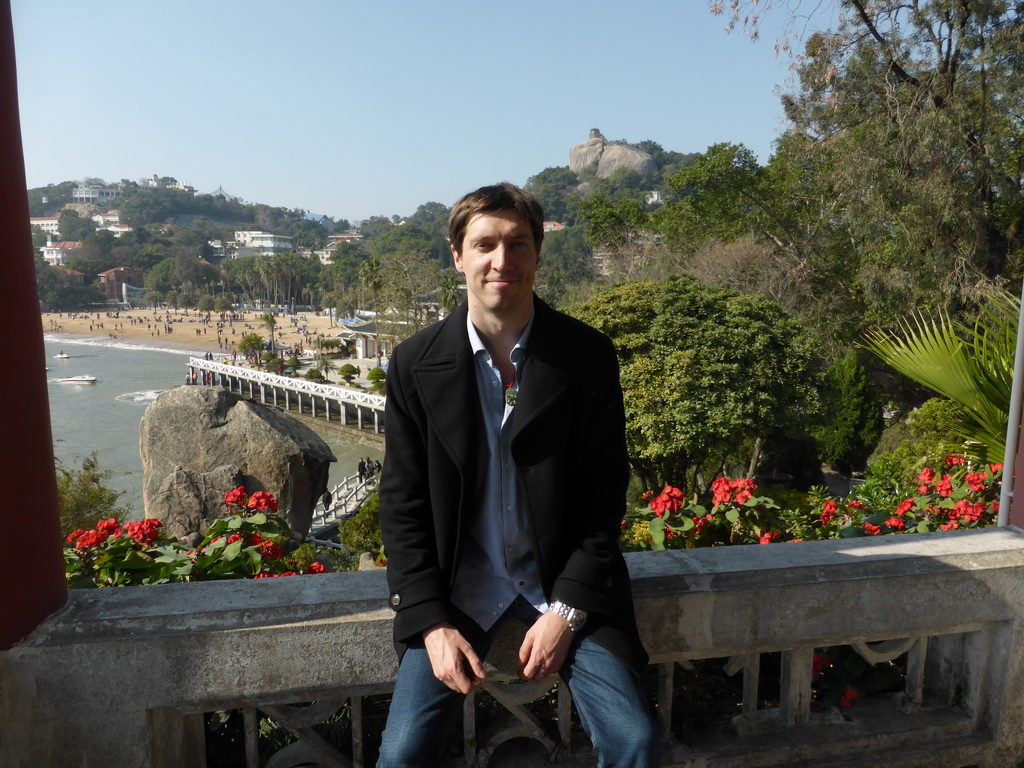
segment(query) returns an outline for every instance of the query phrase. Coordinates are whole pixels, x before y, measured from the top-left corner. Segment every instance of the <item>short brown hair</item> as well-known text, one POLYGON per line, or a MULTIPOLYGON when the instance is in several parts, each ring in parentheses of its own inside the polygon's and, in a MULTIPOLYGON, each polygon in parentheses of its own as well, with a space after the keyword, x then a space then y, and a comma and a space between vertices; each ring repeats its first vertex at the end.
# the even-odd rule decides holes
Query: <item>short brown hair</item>
POLYGON ((544 217, 543 208, 532 194, 508 182, 502 182, 495 185, 485 186, 467 194, 459 200, 451 210, 448 220, 449 239, 456 252, 461 253, 465 232, 472 218, 477 214, 513 210, 522 216, 531 229, 535 247, 539 253, 544 234, 543 223, 544 217))

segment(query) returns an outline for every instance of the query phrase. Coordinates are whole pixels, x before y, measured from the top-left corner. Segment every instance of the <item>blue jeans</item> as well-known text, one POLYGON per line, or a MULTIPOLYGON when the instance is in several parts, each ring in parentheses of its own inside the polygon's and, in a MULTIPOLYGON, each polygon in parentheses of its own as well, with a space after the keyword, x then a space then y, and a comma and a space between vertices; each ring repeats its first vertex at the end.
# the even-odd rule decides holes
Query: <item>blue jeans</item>
MULTIPOLYGON (((585 731, 599 753, 598 768, 652 768, 658 765, 659 744, 657 731, 635 678, 623 662, 609 651, 588 638, 574 640, 560 673, 568 685, 585 731)), ((422 648, 408 648, 402 660, 384 734, 377 768, 436 768, 453 722, 459 715, 464 697, 434 677, 427 652, 422 648)))

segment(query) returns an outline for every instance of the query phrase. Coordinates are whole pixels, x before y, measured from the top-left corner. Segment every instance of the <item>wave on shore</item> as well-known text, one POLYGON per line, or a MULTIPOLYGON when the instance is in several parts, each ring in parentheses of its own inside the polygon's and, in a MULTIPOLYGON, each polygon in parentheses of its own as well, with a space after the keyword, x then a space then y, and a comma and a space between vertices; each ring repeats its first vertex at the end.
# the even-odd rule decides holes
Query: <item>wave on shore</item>
MULTIPOLYGON (((162 352, 186 356, 199 357, 203 356, 210 349, 195 349, 175 342, 155 341, 148 341, 137 339, 123 340, 102 336, 85 336, 78 334, 44 332, 43 337, 44 341, 55 344, 114 348, 118 349, 162 352)), ((224 355, 215 352, 219 357, 224 355)))

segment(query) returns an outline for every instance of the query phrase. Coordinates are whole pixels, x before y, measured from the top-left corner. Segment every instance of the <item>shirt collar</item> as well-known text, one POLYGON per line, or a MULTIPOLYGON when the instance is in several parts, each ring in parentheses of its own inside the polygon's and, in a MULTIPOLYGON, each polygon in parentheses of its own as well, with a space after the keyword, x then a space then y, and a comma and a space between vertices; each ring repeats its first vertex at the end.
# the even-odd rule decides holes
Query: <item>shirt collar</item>
MULTIPOLYGON (((532 311, 531 317, 513 348, 510 354, 510 359, 517 364, 523 355, 523 351, 527 343, 534 319, 535 315, 532 311)), ((467 332, 468 336, 474 356, 482 352, 489 354, 483 342, 468 313, 467 314, 467 332)))

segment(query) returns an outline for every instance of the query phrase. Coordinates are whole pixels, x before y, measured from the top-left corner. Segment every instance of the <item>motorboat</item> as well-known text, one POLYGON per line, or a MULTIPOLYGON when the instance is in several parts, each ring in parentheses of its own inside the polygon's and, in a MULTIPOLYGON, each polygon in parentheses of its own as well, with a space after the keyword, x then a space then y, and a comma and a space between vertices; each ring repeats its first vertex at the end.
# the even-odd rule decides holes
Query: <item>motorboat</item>
POLYGON ((79 375, 60 379, 58 380, 62 383, 96 383, 96 377, 85 375, 79 375))
POLYGON ((59 354, 55 355, 56 360, 57 359, 66 359, 70 358, 70 355, 62 351, 59 354))

